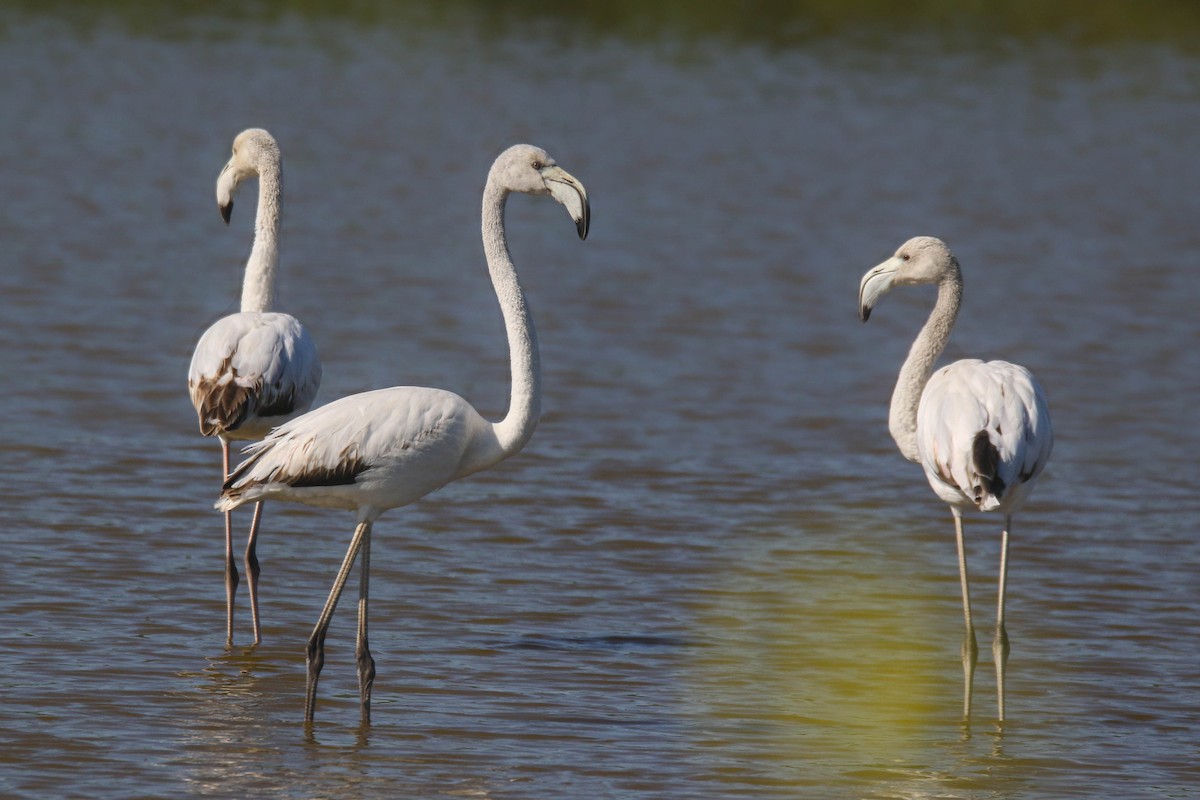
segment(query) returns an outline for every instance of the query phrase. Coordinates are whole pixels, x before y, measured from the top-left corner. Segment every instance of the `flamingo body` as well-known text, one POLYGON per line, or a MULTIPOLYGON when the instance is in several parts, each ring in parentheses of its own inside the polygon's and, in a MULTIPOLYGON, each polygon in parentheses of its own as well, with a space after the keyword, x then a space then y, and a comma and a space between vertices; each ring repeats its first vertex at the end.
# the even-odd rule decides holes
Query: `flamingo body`
POLYGON ((964 359, 942 368, 931 377, 921 396, 917 419, 917 438, 920 460, 933 491, 946 503, 960 508, 1011 514, 1020 507, 1049 458, 1053 440, 1044 391, 1027 368, 1007 362, 964 359))
POLYGON ((371 519, 386 509, 408 504, 454 480, 481 469, 502 452, 490 424, 468 402, 453 392, 423 387, 391 387, 348 396, 321 407, 276 429, 266 439, 247 448, 248 457, 230 477, 229 501, 245 502, 270 497, 324 507, 363 511, 371 519))
POLYGON ((189 393, 198 415, 201 433, 207 436, 222 436, 231 440, 258 440, 272 428, 308 410, 315 398, 323 371, 312 338, 296 317, 280 312, 241 312, 220 319, 204 332, 194 352, 188 376, 189 393))

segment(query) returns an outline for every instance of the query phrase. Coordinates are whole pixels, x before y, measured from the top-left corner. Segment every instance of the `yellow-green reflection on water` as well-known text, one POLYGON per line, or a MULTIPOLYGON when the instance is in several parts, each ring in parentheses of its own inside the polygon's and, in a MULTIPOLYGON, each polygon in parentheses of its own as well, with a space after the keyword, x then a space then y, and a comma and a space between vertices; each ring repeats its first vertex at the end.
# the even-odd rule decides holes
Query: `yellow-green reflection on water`
POLYGON ((928 636, 956 623, 935 599, 896 592, 882 599, 877 573, 869 571, 880 564, 861 564, 861 571, 831 568, 829 562, 821 559, 811 568, 776 563, 787 577, 784 582, 764 581, 762 573, 730 571, 704 593, 707 603, 697 611, 697 625, 713 644, 699 651, 693 665, 701 680, 694 689, 719 717, 766 716, 778 719, 801 719, 819 723, 831 735, 851 746, 861 727, 902 729, 955 709, 945 701, 960 687, 942 685, 947 672, 943 649, 929 644, 928 636))

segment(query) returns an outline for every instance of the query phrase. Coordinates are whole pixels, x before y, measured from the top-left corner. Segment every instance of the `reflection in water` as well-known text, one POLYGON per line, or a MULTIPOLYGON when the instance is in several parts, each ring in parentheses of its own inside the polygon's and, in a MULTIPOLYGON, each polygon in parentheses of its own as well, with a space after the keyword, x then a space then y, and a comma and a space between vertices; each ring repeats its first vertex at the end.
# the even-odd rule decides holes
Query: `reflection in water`
POLYGON ((189 754, 189 783, 209 792, 228 793, 232 787, 248 796, 269 792, 282 781, 290 784, 307 769, 321 769, 325 785, 341 794, 353 794, 374 788, 371 775, 370 736, 368 726, 305 729, 302 725, 303 669, 296 669, 294 648, 284 649, 267 645, 209 658, 203 672, 179 675, 197 691, 182 692, 179 698, 192 708, 178 749, 189 754), (281 758, 278 732, 285 732, 285 738, 309 746, 311 764, 292 763, 281 758))

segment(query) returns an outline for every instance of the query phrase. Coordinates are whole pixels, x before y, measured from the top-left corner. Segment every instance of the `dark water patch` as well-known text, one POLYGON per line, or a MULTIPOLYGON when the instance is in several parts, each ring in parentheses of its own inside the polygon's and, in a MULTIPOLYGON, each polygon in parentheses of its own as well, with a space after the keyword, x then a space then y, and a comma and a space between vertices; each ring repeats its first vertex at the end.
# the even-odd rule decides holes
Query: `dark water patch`
POLYGON ((603 636, 558 638, 535 635, 527 635, 518 642, 507 646, 518 649, 543 650, 611 650, 615 651, 630 650, 692 647, 692 643, 670 637, 638 635, 609 635, 603 636))

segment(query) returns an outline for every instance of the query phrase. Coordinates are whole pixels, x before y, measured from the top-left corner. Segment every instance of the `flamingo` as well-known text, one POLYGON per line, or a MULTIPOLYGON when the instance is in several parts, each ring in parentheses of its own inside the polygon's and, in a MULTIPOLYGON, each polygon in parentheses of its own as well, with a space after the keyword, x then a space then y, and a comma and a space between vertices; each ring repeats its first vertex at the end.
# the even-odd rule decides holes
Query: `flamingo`
POLYGON ((324 661, 324 644, 330 621, 356 559, 361 556, 356 657, 362 724, 370 724, 370 696, 376 668, 368 646, 368 583, 372 525, 385 510, 404 506, 447 484, 490 467, 520 451, 531 438, 540 413, 541 377, 536 332, 508 249, 504 225, 504 207, 511 192, 552 197, 568 209, 582 240, 588 234, 590 210, 584 185, 560 167, 542 148, 518 144, 501 153, 490 169, 483 194, 482 229, 485 256, 507 332, 512 381, 509 410, 501 422, 488 422, 462 397, 441 389, 401 386, 350 395, 289 421, 244 451, 248 456, 227 479, 216 507, 226 512, 243 504, 271 498, 357 512, 357 521, 351 542, 306 648, 305 724, 311 726, 314 718, 318 680, 324 661))
POLYGON ((878 300, 894 286, 936 284, 937 301, 902 366, 890 405, 889 430, 904 457, 921 464, 934 493, 949 506, 954 518, 965 626, 962 654, 964 673, 964 717, 970 717, 971 685, 978 653, 970 607, 967 569, 963 541, 963 511, 997 512, 1003 516, 996 627, 992 647, 996 670, 999 720, 1005 720, 1004 678, 1010 647, 1004 623, 1005 595, 1012 516, 1027 497, 1051 454, 1053 437, 1046 396, 1040 384, 1026 368, 1003 361, 959 360, 930 375, 948 340, 961 304, 963 284, 959 263, 945 243, 934 237, 916 237, 903 244, 892 257, 865 273, 859 288, 860 317, 865 323, 878 300))
MULTIPOLYGON (((218 320, 202 334, 193 355, 188 376, 189 391, 203 436, 217 436, 222 446, 222 481, 230 472, 230 440, 259 440, 272 428, 308 410, 316 395, 323 371, 312 338, 300 322, 288 314, 271 311, 278 264, 278 242, 282 188, 281 153, 274 138, 263 129, 246 129, 234 139, 231 156, 218 177, 216 191, 219 210, 227 225, 231 217, 234 192, 242 181, 258 175, 259 193, 254 242, 245 269, 240 312, 218 320)), ((250 598, 255 645, 262 642, 257 589, 260 567, 256 555, 256 542, 263 509, 259 502, 254 511, 244 558, 250 598)), ((232 647, 234 598, 239 581, 233 555, 231 513, 225 512, 225 562, 227 647, 232 647)))

